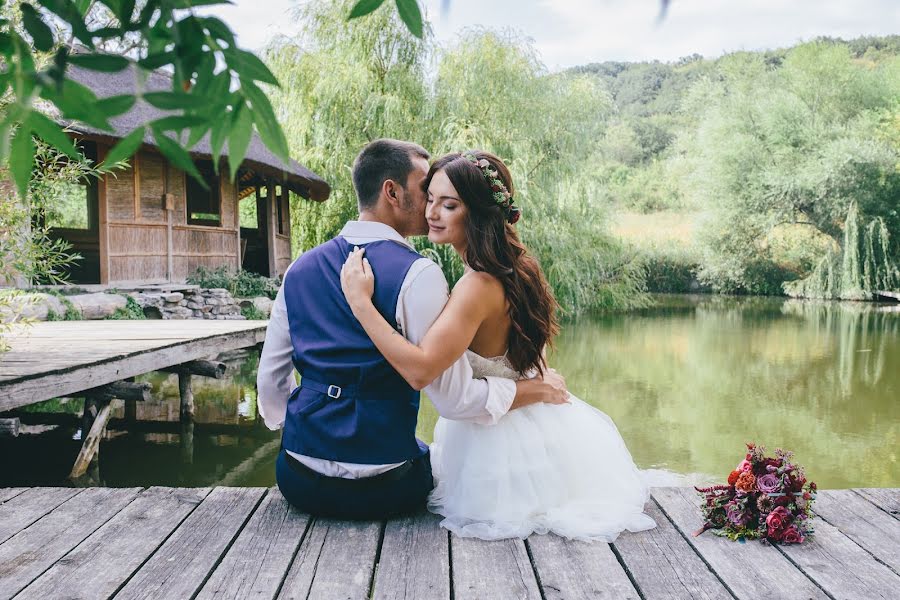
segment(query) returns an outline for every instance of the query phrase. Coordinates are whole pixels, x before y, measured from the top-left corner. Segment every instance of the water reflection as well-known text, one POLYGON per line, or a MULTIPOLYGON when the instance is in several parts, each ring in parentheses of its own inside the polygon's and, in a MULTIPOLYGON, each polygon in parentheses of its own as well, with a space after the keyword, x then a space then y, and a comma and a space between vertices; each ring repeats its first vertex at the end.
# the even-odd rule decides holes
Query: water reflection
MULTIPOLYGON (((898 448, 900 434, 900 314, 896 307, 857 303, 827 303, 758 298, 661 296, 656 306, 629 314, 588 317, 566 323, 550 362, 565 375, 572 392, 614 418, 635 459, 652 484, 683 484, 722 479, 740 456, 745 440, 792 449, 821 487, 838 488, 856 486, 900 487, 898 448)), ((255 388, 257 353, 228 357, 230 378, 221 381, 194 378, 196 424, 190 432, 180 427, 177 377, 157 373, 144 378, 153 384, 153 402, 114 408, 114 425, 101 445, 100 477, 105 485, 274 485, 273 462, 278 449, 278 434, 265 429, 258 418, 255 388)), ((77 426, 81 403, 56 400, 30 410, 69 413, 56 428, 0 442, 0 455, 16 457, 15 466, 0 470, 0 485, 62 485, 78 451, 77 426)), ((426 400, 420 415, 417 435, 429 442, 438 415, 426 400)))

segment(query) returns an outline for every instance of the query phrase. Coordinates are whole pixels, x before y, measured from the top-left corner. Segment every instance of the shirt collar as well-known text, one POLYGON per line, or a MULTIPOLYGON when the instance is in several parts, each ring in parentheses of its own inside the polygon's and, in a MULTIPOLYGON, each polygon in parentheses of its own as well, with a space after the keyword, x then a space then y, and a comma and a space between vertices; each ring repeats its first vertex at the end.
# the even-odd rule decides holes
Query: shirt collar
POLYGON ((356 238, 361 243, 378 240, 391 240, 413 249, 412 244, 398 233, 397 231, 385 223, 373 221, 361 221, 351 220, 346 223, 339 235, 345 238, 356 238))

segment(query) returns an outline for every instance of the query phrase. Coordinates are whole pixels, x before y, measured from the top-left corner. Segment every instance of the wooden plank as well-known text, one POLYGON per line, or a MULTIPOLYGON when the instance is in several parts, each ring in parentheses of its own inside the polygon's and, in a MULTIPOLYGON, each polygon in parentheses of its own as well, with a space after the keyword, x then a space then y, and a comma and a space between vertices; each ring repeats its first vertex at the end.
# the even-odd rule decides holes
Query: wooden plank
POLYGON ((645 512, 657 522, 657 528, 635 534, 625 532, 616 539, 613 546, 645 598, 674 599, 711 599, 732 598, 731 594, 704 562, 655 503, 651 501, 646 505, 645 512))
POLYGON ((133 500, 139 492, 140 488, 87 488, 27 528, 0 545, 0 599, 14 596, 75 547, 133 500))
POLYGON ((0 488, 0 504, 5 502, 12 498, 13 498, 29 489, 24 487, 14 487, 10 488, 0 488))
POLYGON ((826 594, 775 548, 758 542, 746 543, 736 543, 708 532, 695 537, 691 535, 702 526, 699 495, 692 488, 653 488, 652 494, 657 503, 702 558, 737 598, 755 600, 760 598, 793 600, 797 598, 828 598, 826 594))
POLYGON ((900 489, 896 488, 854 488, 854 491, 862 496, 877 506, 884 511, 900 520, 900 489))
POLYGON ((535 575, 523 541, 518 539, 511 539, 492 541, 484 541, 471 538, 464 538, 451 534, 452 579, 455 598, 459 600, 509 598, 537 600, 541 598, 535 575))
POLYGON ((884 511, 851 490, 828 490, 818 492, 814 505, 815 512, 823 519, 840 530, 845 535, 890 567, 896 572, 900 574, 900 520, 894 519, 884 511))
POLYGON ((294 556, 305 535, 310 522, 310 517, 297 511, 285 500, 277 488, 271 488, 263 501, 211 577, 199 593, 197 599, 241 599, 245 598, 270 599, 275 597, 294 556))
POLYGON ((312 525, 297 554, 285 580, 278 598, 297 600, 315 599, 320 600, 368 600, 382 528, 380 523, 373 522, 345 521, 318 519, 312 525))
POLYGON ((802 544, 779 546, 779 549, 809 577, 819 584, 832 597, 838 599, 863 599, 869 600, 884 599, 896 599, 900 590, 900 577, 878 561, 836 528, 820 519, 814 521, 815 535, 802 544))
POLYGON ((449 533, 439 527, 440 517, 424 511, 415 515, 391 520, 386 524, 380 557, 374 584, 373 599, 378 600, 450 600, 449 533))
POLYGON ((116 595, 116 599, 147 598, 191 598, 198 591, 225 551, 237 535, 265 492, 265 488, 215 488, 116 595))
MULTIPOLYGON (((194 329, 195 337, 180 341, 161 340, 155 349, 135 350, 133 345, 113 356, 105 356, 97 360, 83 359, 82 363, 66 368, 41 371, 32 375, 0 381, 0 411, 6 410, 74 393, 184 362, 207 357, 212 352, 221 352, 255 345, 264 340, 266 326, 257 322, 232 326, 234 330, 227 333, 214 333, 222 328, 212 327, 202 330, 194 329)), ((102 335, 87 327, 83 329, 84 338, 73 342, 82 345, 88 345, 87 340, 92 336, 102 335)), ((143 323, 159 328, 164 326, 158 321, 133 321, 129 323, 143 323)), ((183 326, 180 321, 164 327, 183 326)))
POLYGON ((23 529, 27 527, 83 490, 68 488, 31 488, 24 492, 9 497, 0 507, 0 543, 4 542, 23 529))
POLYGON ((111 414, 112 406, 111 401, 106 401, 101 404, 100 410, 91 424, 88 432, 84 439, 78 455, 68 478, 74 481, 81 477, 86 473, 89 466, 94 457, 99 451, 99 445, 111 414))
POLYGON ((128 505, 22 591, 16 598, 42 600, 59 596, 64 589, 67 598, 110 598, 115 592, 163 542, 182 521, 209 493, 210 489, 153 487, 144 491, 128 505))
POLYGON ((543 597, 547 600, 585 600, 589 599, 636 600, 641 597, 625 571, 619 563, 609 544, 601 542, 591 543, 565 539, 552 534, 530 536, 526 543, 532 557, 534 568, 543 597))

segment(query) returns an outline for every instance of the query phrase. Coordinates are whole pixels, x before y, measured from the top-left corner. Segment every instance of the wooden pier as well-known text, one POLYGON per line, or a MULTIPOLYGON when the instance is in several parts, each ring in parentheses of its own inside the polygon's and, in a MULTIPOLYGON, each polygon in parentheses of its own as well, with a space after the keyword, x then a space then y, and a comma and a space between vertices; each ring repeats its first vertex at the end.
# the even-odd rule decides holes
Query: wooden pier
POLYGON ((197 376, 222 378, 226 366, 206 359, 224 352, 255 346, 264 340, 267 321, 231 321, 191 320, 176 321, 146 320, 141 321, 83 321, 38 323, 28 327, 19 327, 7 338, 11 349, 0 356, 0 412, 64 396, 85 397, 82 424, 83 447, 69 477, 74 481, 82 477, 97 456, 100 439, 110 417, 112 398, 126 400, 126 414, 134 402, 149 399, 149 384, 133 383, 134 376, 160 370, 178 373, 181 399, 181 418, 190 439, 194 407, 190 378, 197 376))
POLYGON ((0 598, 32 599, 63 598, 259 598, 460 600, 467 599, 729 599, 897 599, 900 593, 900 489, 821 490, 816 501, 815 537, 801 545, 776 547, 757 542, 735 543, 708 533, 691 537, 701 523, 697 495, 691 488, 655 488, 648 510, 658 523, 656 530, 622 534, 613 544, 572 542, 551 535, 493 542, 459 538, 439 528, 437 518, 427 513, 383 522, 352 522, 310 518, 291 509, 275 488, 7 488, 0 491, 0 598))

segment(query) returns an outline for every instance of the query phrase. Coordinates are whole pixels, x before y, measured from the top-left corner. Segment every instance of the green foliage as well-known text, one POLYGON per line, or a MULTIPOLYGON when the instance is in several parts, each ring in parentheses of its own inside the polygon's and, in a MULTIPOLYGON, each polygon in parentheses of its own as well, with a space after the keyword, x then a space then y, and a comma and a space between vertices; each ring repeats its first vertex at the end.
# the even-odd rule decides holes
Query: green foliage
MULTIPOLYGON (((117 72, 131 67, 139 72, 168 67, 174 74, 171 91, 145 94, 144 98, 155 106, 174 111, 173 115, 142 125, 109 151, 114 162, 128 158, 136 151, 146 127, 150 127, 160 151, 175 165, 200 179, 186 150, 208 132, 215 139, 228 139, 232 178, 246 151, 246 142, 254 126, 265 144, 286 163, 288 159, 288 145, 267 97, 259 85, 279 85, 267 66, 255 55, 237 47, 231 29, 216 17, 197 15, 191 7, 226 3, 226 0, 147 0, 141 3, 104 0, 97 3, 45 0, 34 0, 32 4, 14 0, 0 6, 0 95, 10 99, 0 125, 0 165, 7 165, 21 196, 25 195, 34 162, 33 134, 63 153, 76 158, 75 147, 59 126, 36 111, 35 102, 38 98, 54 106, 63 120, 78 120, 103 131, 113 131, 108 119, 129 110, 136 97, 128 95, 99 102, 93 92, 65 76, 69 64, 100 72, 117 72), (128 42, 128 52, 119 54, 101 49, 111 41, 128 42)), ((223 146, 216 145, 216 160, 223 146)))
POLYGON ((187 278, 188 283, 205 288, 221 288, 226 289, 235 297, 247 297, 266 296, 272 299, 276 297, 279 287, 279 280, 275 278, 270 278, 247 271, 240 271, 236 273, 224 266, 214 269, 210 269, 200 266, 192 275, 187 278))
POLYGON ((66 295, 56 290, 47 290, 46 293, 57 298, 63 305, 65 309, 64 313, 60 315, 51 310, 49 311, 48 318, 49 321, 77 321, 82 319, 81 313, 75 306, 66 296, 66 295))
MULTIPOLYGON (((292 208, 296 246, 305 250, 332 238, 358 212, 348 170, 356 154, 369 141, 378 137, 410 139, 420 143, 435 155, 477 147, 496 153, 508 163, 514 179, 516 200, 524 216, 517 226, 524 241, 541 262, 563 307, 571 312, 602 308, 624 308, 643 303, 641 264, 608 235, 595 199, 601 193, 590 162, 595 142, 604 130, 604 117, 612 110, 610 97, 596 79, 586 75, 546 73, 529 41, 511 34, 476 29, 464 33, 456 46, 442 51, 434 47, 428 30, 421 40, 411 37, 393 12, 381 7, 366 20, 343 21, 350 2, 328 4, 304 4, 297 17, 306 26, 299 40, 279 42, 266 57, 287 90, 273 98, 283 120, 293 153, 315 170, 335 174, 332 198, 321 206, 303 202, 292 208), (435 53, 436 79, 431 83, 426 76, 426 58, 435 53)), ((434 247, 425 240, 414 240, 418 249, 441 265, 451 285, 462 274, 463 266, 450 247, 434 247)))
POLYGON ((132 296, 125 295, 127 305, 123 308, 119 308, 106 318, 106 320, 143 320, 146 318, 142 308, 132 296))
POLYGON ((241 313, 246 319, 251 320, 268 320, 269 316, 264 312, 252 304, 250 304, 241 308, 241 313))

